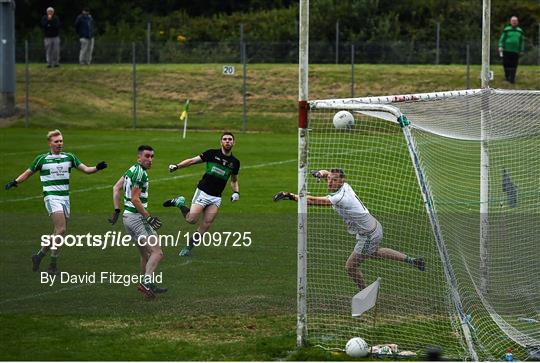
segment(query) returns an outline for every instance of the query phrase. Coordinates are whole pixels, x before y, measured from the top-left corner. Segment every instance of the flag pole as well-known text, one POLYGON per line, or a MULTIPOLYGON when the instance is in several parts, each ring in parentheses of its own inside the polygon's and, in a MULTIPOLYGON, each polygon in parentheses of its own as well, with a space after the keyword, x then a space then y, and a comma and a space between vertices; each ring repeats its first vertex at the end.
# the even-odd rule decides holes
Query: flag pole
POLYGON ((187 125, 188 118, 188 114, 190 101, 191 100, 187 99, 183 107, 183 109, 180 116, 180 121, 184 121, 183 128, 183 139, 187 138, 186 137, 187 125))
POLYGON ((188 116, 187 113, 184 120, 183 131, 183 139, 187 138, 186 137, 186 133, 187 125, 188 116))

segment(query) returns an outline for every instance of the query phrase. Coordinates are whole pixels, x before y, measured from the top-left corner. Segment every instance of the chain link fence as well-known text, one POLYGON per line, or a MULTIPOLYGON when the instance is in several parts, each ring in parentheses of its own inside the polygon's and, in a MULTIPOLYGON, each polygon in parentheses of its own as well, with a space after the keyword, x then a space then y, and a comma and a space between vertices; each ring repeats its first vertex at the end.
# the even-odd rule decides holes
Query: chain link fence
MULTIPOLYGON (((341 42, 338 47, 332 42, 310 42, 309 64, 329 64, 337 62, 344 64, 351 63, 351 49, 353 44, 355 50, 354 59, 357 64, 438 64, 457 64, 467 64, 467 44, 470 51, 470 64, 481 64, 481 42, 441 42, 438 49, 436 42, 392 41, 394 42, 341 42)), ((136 58, 139 63, 165 64, 170 63, 224 63, 241 61, 241 41, 236 42, 190 42, 183 44, 175 42, 154 43, 136 42, 136 58)), ((294 42, 278 42, 246 41, 246 54, 248 63, 298 63, 298 44, 294 42)), ((105 43, 96 38, 92 63, 132 63, 132 42, 105 43)), ((78 63, 79 42, 62 42, 61 47, 61 62, 66 63, 78 63)), ((525 53, 520 57, 520 64, 540 64, 540 48, 531 41, 527 45, 525 53)), ((44 62, 43 42, 29 42, 28 59, 30 63, 44 62)), ((18 42, 16 49, 16 62, 25 63, 24 42, 18 42)), ((501 63, 496 44, 492 44, 491 64, 501 63)))

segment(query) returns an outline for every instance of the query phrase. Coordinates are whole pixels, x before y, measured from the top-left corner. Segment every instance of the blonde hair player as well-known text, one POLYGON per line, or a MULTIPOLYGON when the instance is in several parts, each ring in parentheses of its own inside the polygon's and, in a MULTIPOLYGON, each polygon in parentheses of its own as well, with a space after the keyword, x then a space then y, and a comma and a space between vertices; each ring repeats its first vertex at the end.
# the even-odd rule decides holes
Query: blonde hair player
MULTIPOLYGON (((64 146, 64 140, 62 134, 59 130, 48 131, 47 138, 48 144, 50 151, 36 156, 27 170, 16 178, 5 185, 6 190, 12 189, 25 181, 38 171, 43 191, 44 201, 47 211, 53 222, 53 236, 65 236, 67 225, 70 215, 69 181, 72 168, 76 168, 86 174, 92 174, 107 167, 107 163, 104 161, 99 162, 96 166, 89 167, 82 163, 75 154, 62 151, 64 146)), ((57 260, 59 253, 58 248, 52 250, 51 246, 42 246, 40 250, 36 254, 32 256, 32 271, 38 271, 42 259, 46 254, 51 248, 51 257, 48 274, 57 274, 57 260)))
MULTIPOLYGON (((388 248, 379 247, 383 236, 382 226, 371 214, 349 184, 345 182, 345 175, 343 169, 337 169, 312 171, 312 176, 321 179, 326 179, 329 193, 327 196, 307 196, 308 205, 331 206, 341 216, 347 226, 348 232, 356 237, 356 244, 345 265, 347 273, 355 283, 360 291, 366 287, 360 266, 363 261, 370 258, 387 259, 405 262, 417 268, 421 271, 425 271, 425 263, 423 258, 413 258, 401 252, 388 248)), ((298 196, 288 192, 279 192, 274 197, 274 201, 291 200, 298 201, 298 196)))

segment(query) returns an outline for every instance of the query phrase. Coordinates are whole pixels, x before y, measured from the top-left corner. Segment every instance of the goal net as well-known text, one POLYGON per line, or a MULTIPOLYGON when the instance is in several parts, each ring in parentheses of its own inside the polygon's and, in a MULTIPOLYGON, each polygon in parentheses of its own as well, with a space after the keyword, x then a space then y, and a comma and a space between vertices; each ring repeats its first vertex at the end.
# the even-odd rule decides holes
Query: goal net
MULTIPOLYGON (((379 246, 402 252, 411 257, 424 257, 426 269, 422 271, 409 263, 386 259, 366 259, 359 266, 367 285, 381 278, 376 306, 358 317, 351 317, 351 299, 359 290, 346 271, 345 264, 356 243, 356 237, 348 233, 343 220, 331 207, 309 206, 307 210, 307 248, 306 339, 310 344, 341 348, 351 337, 360 336, 371 345, 395 343, 402 350, 412 350, 421 355, 429 345, 442 347, 444 356, 456 359, 500 359, 508 347, 514 348, 514 355, 525 359, 528 350, 540 347, 540 138, 540 91, 508 91, 487 89, 416 95, 317 101, 310 102, 307 157, 309 170, 342 168, 347 180, 362 202, 383 227, 383 238, 379 246), (334 128, 333 117, 339 110, 347 110, 354 115, 354 127, 343 129, 334 128)), ((329 195, 326 179, 319 181, 307 173, 307 195, 318 196, 329 195)))

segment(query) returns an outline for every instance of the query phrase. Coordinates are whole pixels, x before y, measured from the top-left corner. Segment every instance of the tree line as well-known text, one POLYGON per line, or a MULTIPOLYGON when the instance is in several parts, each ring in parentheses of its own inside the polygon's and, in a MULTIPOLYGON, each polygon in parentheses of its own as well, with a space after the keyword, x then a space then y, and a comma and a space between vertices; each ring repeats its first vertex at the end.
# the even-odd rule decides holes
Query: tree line
MULTIPOLYGON (((130 0, 88 0, 84 3, 67 0, 36 1, 32 0, 18 0, 16 4, 16 35, 19 40, 25 39, 34 40, 40 39, 39 21, 48 6, 53 6, 63 25, 62 38, 75 40, 74 21, 84 6, 89 8, 96 24, 96 38, 109 42, 142 41, 146 39, 147 23, 151 23, 153 41, 174 42, 238 41, 239 36, 239 25, 243 24, 244 36, 247 41, 261 40, 279 42, 296 41, 298 34, 298 1, 286 0, 247 0, 243 1, 225 0, 130 0)), ((481 38, 482 15, 482 0, 368 0, 312 0, 310 6, 310 38, 314 41, 334 42, 338 20, 341 41, 372 42, 397 41, 434 42, 436 23, 440 24, 441 40, 457 42, 477 41, 481 38)), ((540 21, 540 2, 536 0, 492 0, 491 24, 492 42, 496 39, 512 14, 518 16, 530 44, 537 44, 538 25, 540 21)))

